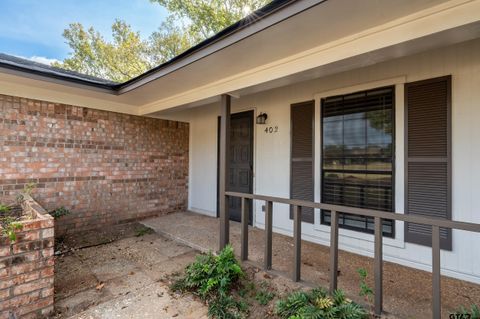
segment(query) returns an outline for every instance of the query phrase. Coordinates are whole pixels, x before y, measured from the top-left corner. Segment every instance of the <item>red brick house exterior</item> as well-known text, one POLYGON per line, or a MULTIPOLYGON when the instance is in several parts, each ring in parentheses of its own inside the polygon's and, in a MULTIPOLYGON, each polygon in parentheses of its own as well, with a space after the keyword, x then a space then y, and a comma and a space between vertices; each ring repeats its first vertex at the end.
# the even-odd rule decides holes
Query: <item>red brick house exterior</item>
POLYGON ((31 198, 27 196, 22 203, 23 212, 33 218, 21 222, 23 228, 17 232, 17 239, 13 242, 3 236, 0 240, 0 318, 45 318, 53 313, 54 297, 54 219, 31 198))
POLYGON ((9 202, 29 183, 36 183, 36 188, 32 196, 46 209, 51 210, 63 206, 74 212, 56 222, 56 234, 86 230, 122 222, 127 222, 163 213, 186 209, 187 204, 188 162, 188 145, 189 127, 186 123, 142 117, 29 99, 0 95, 0 192, 0 202, 9 202))

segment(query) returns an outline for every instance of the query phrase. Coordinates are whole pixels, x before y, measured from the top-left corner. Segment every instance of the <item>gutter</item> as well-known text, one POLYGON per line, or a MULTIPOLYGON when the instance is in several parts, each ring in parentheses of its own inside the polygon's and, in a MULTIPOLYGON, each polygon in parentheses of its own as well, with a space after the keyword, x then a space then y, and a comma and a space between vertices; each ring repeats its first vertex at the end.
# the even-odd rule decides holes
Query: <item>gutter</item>
POLYGON ((126 93, 176 71, 253 35, 326 1, 328 0, 275 0, 241 20, 166 62, 138 76, 123 83, 103 83, 92 80, 84 79, 79 76, 62 74, 60 70, 59 71, 30 67, 16 63, 0 62, 0 71, 7 73, 55 83, 64 85, 69 84, 77 87, 93 89, 114 95, 120 95, 126 93))

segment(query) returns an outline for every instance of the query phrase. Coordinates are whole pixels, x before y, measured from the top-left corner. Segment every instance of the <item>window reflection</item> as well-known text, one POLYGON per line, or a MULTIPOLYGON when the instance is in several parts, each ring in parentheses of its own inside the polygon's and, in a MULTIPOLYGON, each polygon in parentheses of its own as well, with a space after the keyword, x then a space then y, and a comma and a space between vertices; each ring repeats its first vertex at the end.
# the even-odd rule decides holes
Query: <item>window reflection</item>
MULTIPOLYGON (((328 98, 322 100, 322 202, 332 204, 389 211, 393 211, 393 198, 392 194, 393 182, 393 112, 394 88, 390 87, 328 98)), ((369 232, 373 232, 373 219, 362 216, 358 216, 347 214, 340 214, 339 222, 342 227, 369 232)), ((393 221, 384 221, 383 230, 385 235, 393 236, 393 221)), ((322 223, 330 224, 330 213, 325 210, 322 214, 322 223)))

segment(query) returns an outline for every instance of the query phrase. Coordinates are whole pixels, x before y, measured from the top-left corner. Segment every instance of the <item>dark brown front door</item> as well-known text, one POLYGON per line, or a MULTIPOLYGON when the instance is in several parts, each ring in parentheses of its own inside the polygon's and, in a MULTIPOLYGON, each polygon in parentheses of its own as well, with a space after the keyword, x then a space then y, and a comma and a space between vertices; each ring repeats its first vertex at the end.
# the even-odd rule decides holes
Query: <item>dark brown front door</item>
MULTIPOLYGON (((230 146, 230 159, 229 166, 227 190, 232 191, 246 193, 252 193, 253 189, 253 126, 254 120, 253 111, 237 113, 231 115, 230 146)), ((236 221, 241 221, 241 202, 240 198, 229 198, 229 209, 230 219, 236 221)), ((248 206, 249 212, 249 223, 252 224, 252 205, 250 202, 248 206)), ((218 214, 218 199, 217 201, 217 216, 218 214)))

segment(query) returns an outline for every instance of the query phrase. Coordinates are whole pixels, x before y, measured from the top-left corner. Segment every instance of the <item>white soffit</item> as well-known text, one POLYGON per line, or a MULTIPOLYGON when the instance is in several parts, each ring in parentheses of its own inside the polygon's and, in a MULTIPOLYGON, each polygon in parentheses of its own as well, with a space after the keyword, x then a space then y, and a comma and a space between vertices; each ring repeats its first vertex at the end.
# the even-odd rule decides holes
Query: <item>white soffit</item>
MULTIPOLYGON (((241 72, 232 73, 224 72, 227 76, 204 85, 198 84, 190 88, 187 81, 171 82, 173 84, 184 83, 178 90, 171 90, 170 96, 147 104, 140 107, 140 114, 148 114, 183 105, 200 105, 202 100, 211 101, 212 97, 231 92, 237 95, 246 94, 293 83, 368 65, 395 58, 480 37, 480 0, 470 1, 454 0, 437 5, 362 31, 318 46, 241 72)), ((238 59, 232 58, 231 63, 236 65, 238 59)), ((331 3, 342 3, 349 2, 340 0, 331 3)), ((309 11, 325 6, 327 2, 309 11)), ((250 50, 243 53, 254 52, 250 50)))

